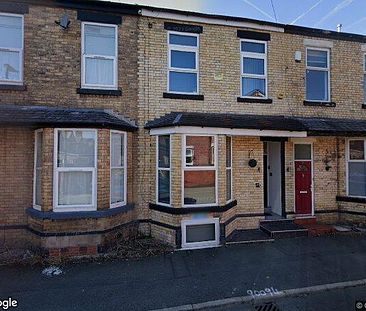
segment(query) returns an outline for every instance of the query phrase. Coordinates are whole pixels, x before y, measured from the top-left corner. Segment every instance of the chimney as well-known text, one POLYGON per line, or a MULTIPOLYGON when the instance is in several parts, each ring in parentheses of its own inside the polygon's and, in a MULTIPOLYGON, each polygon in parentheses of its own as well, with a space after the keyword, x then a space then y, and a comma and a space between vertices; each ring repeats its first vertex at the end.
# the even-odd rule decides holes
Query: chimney
POLYGON ((338 24, 337 27, 337 32, 341 32, 342 31, 342 27, 343 25, 342 24, 338 24))

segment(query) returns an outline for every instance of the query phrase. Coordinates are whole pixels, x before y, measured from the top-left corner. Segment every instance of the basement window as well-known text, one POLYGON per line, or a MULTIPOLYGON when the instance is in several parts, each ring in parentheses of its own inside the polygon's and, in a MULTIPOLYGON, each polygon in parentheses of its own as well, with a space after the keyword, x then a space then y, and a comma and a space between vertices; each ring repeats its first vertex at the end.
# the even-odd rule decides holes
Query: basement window
POLYGON ((168 92, 183 94, 198 94, 198 82, 199 78, 198 71, 198 62, 199 36, 196 34, 191 34, 175 32, 168 32, 168 67, 168 92))
POLYGON ((22 15, 0 13, 0 84, 22 84, 23 78, 23 24, 24 24, 22 15))
POLYGON ((202 219, 182 220, 181 224, 182 232, 182 248, 189 249, 195 248, 214 247, 218 246, 219 244, 220 229, 219 228, 219 218, 209 218, 207 219, 202 219))
POLYGON ((118 72, 117 68, 118 46, 118 26, 116 25, 103 24, 84 22, 82 25, 82 87, 86 88, 101 89, 117 89, 118 85, 118 72))

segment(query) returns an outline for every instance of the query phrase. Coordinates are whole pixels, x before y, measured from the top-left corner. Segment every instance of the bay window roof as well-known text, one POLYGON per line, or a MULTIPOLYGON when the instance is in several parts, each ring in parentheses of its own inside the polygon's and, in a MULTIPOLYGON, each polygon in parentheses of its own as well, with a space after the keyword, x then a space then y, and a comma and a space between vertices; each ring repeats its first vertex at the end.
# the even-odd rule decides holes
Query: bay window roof
POLYGON ((150 121, 145 124, 145 129, 153 129, 188 126, 193 127, 223 128, 230 129, 247 129, 277 131, 300 132, 306 132, 308 136, 366 136, 366 120, 345 119, 329 118, 284 116, 278 115, 261 115, 241 114, 219 113, 180 112, 172 112, 150 121))
POLYGON ((31 106, 9 105, 2 104, 0 107, 0 126, 21 126, 44 127, 83 127, 106 128, 123 130, 128 131, 135 131, 137 128, 134 122, 122 116, 117 114, 110 110, 96 109, 70 108, 39 106, 31 106))

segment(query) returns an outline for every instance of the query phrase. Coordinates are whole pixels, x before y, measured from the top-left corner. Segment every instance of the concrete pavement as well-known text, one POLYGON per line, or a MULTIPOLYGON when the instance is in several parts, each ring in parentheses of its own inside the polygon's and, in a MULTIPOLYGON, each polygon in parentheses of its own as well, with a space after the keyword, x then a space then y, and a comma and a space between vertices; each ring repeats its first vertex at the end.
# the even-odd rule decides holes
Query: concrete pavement
POLYGON ((163 256, 136 261, 118 261, 110 262, 66 265, 61 276, 47 277, 41 274, 42 268, 0 267, 0 299, 11 297, 18 300, 18 310, 126 310, 149 310, 247 295, 248 290, 259 291, 271 288, 276 291, 339 282, 351 281, 366 278, 366 236, 338 236, 337 237, 305 238, 278 240, 273 243, 234 245, 229 247, 192 251, 181 251, 163 256))

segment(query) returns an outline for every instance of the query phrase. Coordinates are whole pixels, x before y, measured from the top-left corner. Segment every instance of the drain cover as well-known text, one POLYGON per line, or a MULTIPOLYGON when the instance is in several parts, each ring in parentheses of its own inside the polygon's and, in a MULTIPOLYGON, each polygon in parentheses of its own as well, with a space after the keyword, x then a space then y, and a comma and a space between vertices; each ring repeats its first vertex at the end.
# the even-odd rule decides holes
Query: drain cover
POLYGON ((267 303, 255 306, 255 310, 258 311, 280 311, 280 309, 272 302, 268 302, 270 303, 267 303))

